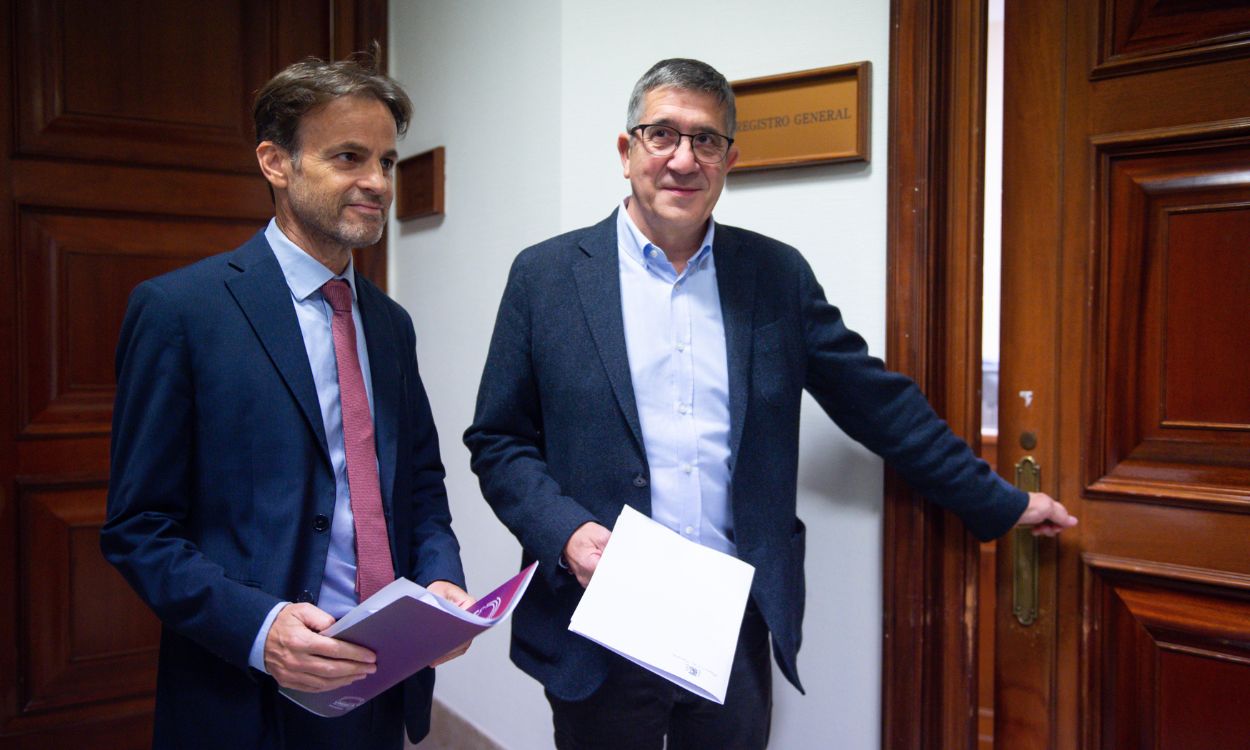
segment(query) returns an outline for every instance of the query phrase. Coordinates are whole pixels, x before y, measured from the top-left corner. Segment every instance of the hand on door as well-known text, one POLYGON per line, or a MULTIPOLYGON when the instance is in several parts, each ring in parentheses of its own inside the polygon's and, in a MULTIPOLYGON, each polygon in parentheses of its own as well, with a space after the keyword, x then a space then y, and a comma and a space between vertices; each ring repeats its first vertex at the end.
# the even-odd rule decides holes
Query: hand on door
POLYGON ((1029 504, 1016 524, 1023 526, 1033 526, 1032 531, 1034 535, 1053 537, 1059 534, 1063 530, 1074 526, 1078 523, 1078 519, 1069 513, 1062 503, 1055 500, 1045 493, 1037 492, 1029 492, 1029 504))

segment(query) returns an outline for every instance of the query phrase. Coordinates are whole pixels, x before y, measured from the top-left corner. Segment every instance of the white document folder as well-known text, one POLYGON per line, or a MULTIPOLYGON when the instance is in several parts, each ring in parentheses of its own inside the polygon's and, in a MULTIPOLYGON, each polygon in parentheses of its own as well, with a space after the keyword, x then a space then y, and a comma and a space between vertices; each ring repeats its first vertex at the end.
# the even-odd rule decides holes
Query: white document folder
POLYGON ((723 705, 741 624, 755 568, 732 556, 695 544, 626 505, 620 515, 590 583, 571 619, 569 629, 619 654, 682 687, 723 705))

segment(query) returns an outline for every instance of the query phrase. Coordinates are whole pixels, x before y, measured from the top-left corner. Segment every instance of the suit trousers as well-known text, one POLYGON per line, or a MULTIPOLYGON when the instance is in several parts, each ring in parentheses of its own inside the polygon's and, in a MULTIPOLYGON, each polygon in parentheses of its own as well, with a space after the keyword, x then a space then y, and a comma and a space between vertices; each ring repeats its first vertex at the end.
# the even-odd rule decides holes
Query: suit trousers
POLYGON ((607 679, 589 698, 581 701, 563 701, 546 692, 553 711, 554 736, 557 750, 701 750, 714 747, 720 750, 761 750, 767 746, 771 720, 771 668, 769 632, 754 602, 748 603, 739 635, 724 705, 719 705, 688 691, 615 654, 607 679))

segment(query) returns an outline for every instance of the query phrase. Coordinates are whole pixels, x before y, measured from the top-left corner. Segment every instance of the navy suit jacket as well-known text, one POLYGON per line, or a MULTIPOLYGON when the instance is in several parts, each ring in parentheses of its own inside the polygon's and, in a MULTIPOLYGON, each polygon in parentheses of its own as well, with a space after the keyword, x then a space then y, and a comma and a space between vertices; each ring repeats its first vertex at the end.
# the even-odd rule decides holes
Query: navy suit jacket
MULTIPOLYGON (((269 610, 280 601, 317 601, 327 554, 336 493, 323 422, 302 335, 283 273, 262 232, 237 249, 140 284, 132 293, 117 349, 118 388, 114 415, 108 516, 100 535, 103 552, 163 622, 156 705, 156 747, 261 747, 270 743, 279 700, 274 679, 247 667, 250 647, 269 610)), ((458 545, 452 533, 435 428, 417 367, 414 329, 407 314, 366 279, 357 276, 357 297, 370 358, 381 491, 397 573, 424 584, 441 579, 464 585, 458 545)), ((411 739, 427 733, 434 671, 425 670, 404 683, 405 718, 411 739)))
MULTIPOLYGON (((649 474, 630 373, 623 327, 615 214, 597 225, 559 236, 523 251, 513 265, 502 300, 480 388, 475 420, 464 436, 486 500, 523 546, 523 564, 540 559, 540 572, 513 616, 512 660, 562 700, 587 698, 602 682, 609 666, 608 651, 566 630, 583 588, 557 563, 567 540, 579 526, 592 520, 610 528, 625 504, 650 514, 649 474)), ((751 594, 770 629, 777 663, 788 680, 801 689, 796 666, 805 598, 804 574, 805 532, 795 512, 801 392, 806 389, 845 432, 880 455, 929 498, 956 512, 977 536, 987 540, 1008 530, 1024 510, 1028 497, 1001 480, 937 417, 913 382, 868 354, 864 339, 845 327, 838 309, 828 303, 808 264, 794 248, 752 232, 717 224, 713 249, 727 345, 730 422, 731 507, 739 556, 756 568, 751 594)))

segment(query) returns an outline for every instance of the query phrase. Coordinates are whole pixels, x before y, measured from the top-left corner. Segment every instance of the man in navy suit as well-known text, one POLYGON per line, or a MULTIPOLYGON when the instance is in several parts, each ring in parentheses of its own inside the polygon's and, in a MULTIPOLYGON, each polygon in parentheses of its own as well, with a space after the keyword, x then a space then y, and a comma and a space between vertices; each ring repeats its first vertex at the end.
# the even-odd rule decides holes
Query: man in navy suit
POLYGON ((801 690, 796 665, 804 603, 804 526, 795 516, 800 400, 804 388, 845 432, 882 456, 932 500, 954 511, 979 538, 990 539, 1023 522, 1048 535, 1076 522, 1061 505, 1044 494, 1019 492, 998 478, 939 420, 910 379, 887 371, 827 301, 809 266, 795 249, 764 236, 714 222, 710 216, 738 153, 733 145, 734 93, 722 75, 698 60, 672 59, 654 65, 635 86, 617 146, 631 193, 607 220, 530 247, 517 257, 506 285, 481 383, 475 420, 464 436, 486 500, 523 546, 524 562, 541 559, 540 571, 514 615, 511 658, 546 687, 558 748, 661 748, 741 748, 764 748, 768 739, 771 703, 769 639, 782 674, 801 690), (756 569, 723 708, 684 691, 566 629, 623 506, 628 504, 693 541, 741 558, 756 569))
POLYGON ((259 168, 272 189, 276 218, 242 247, 139 285, 131 296, 117 351, 117 386, 108 513, 101 540, 103 552, 163 621, 153 737, 157 748, 400 748, 405 724, 413 742, 427 734, 434 674, 429 668, 341 718, 319 718, 279 695, 278 686, 316 692, 341 687, 374 672, 375 654, 319 633, 394 576, 406 576, 461 606, 468 606, 457 540, 452 532, 435 427, 417 367, 410 316, 353 268, 352 251, 379 241, 392 197, 396 142, 410 119, 411 103, 401 88, 364 58, 335 63, 307 60, 284 69, 259 92, 254 108, 259 168))

